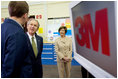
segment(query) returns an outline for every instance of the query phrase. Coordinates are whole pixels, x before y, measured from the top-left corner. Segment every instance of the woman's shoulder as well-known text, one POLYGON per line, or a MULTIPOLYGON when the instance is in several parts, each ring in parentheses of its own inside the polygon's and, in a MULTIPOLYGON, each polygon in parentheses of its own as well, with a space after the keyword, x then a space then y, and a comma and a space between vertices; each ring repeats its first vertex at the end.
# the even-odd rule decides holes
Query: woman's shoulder
POLYGON ((66 37, 66 39, 71 40, 73 39, 70 37, 66 37))

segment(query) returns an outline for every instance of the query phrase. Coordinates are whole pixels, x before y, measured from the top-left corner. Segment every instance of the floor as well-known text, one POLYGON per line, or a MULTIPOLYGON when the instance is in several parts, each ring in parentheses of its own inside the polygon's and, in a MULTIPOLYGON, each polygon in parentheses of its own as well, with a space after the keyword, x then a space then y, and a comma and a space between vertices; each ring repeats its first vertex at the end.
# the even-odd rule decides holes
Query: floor
MULTIPOLYGON (((58 72, 57 65, 43 65, 43 78, 60 78, 58 76, 58 72)), ((72 66, 71 73, 71 78, 82 78, 81 75, 81 66, 72 66)))

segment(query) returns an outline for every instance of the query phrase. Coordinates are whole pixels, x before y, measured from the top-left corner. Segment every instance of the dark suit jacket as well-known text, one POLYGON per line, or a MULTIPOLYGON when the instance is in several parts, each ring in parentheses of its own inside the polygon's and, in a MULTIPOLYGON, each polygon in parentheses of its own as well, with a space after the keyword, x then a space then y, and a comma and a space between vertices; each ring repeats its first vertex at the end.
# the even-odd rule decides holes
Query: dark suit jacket
POLYGON ((42 78, 43 74, 42 64, 41 60, 41 56, 43 48, 43 38, 39 36, 36 34, 35 35, 37 43, 38 54, 37 57, 35 57, 34 52, 32 46, 30 42, 30 40, 27 34, 28 40, 28 44, 30 51, 30 55, 32 62, 32 70, 33 74, 32 72, 33 78, 42 78))
POLYGON ((32 65, 31 64, 28 48, 27 40, 26 37, 27 39, 26 35, 21 27, 18 23, 11 19, 6 19, 2 25, 1 26, 1 77, 6 77, 4 78, 11 77, 9 78, 17 77, 15 78, 24 77, 31 77, 32 70, 31 69, 32 65))

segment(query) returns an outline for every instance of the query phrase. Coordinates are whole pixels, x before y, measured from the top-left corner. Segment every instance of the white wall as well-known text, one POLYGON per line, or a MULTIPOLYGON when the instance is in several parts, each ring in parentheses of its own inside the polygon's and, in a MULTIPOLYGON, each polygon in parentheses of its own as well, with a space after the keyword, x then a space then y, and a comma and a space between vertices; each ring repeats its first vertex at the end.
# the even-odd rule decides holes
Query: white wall
POLYGON ((48 13, 46 14, 48 14, 48 18, 61 17, 69 17, 69 3, 71 2, 66 2, 62 1, 64 2, 50 4, 47 5, 48 9, 48 13))

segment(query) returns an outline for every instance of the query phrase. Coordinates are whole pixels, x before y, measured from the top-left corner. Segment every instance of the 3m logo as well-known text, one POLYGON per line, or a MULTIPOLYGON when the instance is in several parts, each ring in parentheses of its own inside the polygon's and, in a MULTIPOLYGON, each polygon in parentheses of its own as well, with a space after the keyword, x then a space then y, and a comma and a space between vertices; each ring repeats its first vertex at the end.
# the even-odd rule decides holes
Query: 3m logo
POLYGON ((98 50, 99 46, 99 38, 101 35, 102 54, 109 56, 110 56, 110 52, 109 41, 109 37, 108 22, 108 17, 107 8, 104 9, 96 11, 95 16, 95 29, 93 29, 91 18, 90 14, 87 14, 83 16, 83 18, 79 16, 76 18, 75 23, 75 28, 77 28, 80 24, 80 28, 78 30, 78 34, 77 32, 76 37, 77 43, 81 46, 87 45, 86 46, 86 48, 92 49, 90 47, 90 38, 91 38, 93 50, 97 52, 98 52, 99 48, 98 50), (81 35, 81 38, 78 36, 81 35), (90 33, 90 37, 89 39, 89 35, 90 33))

